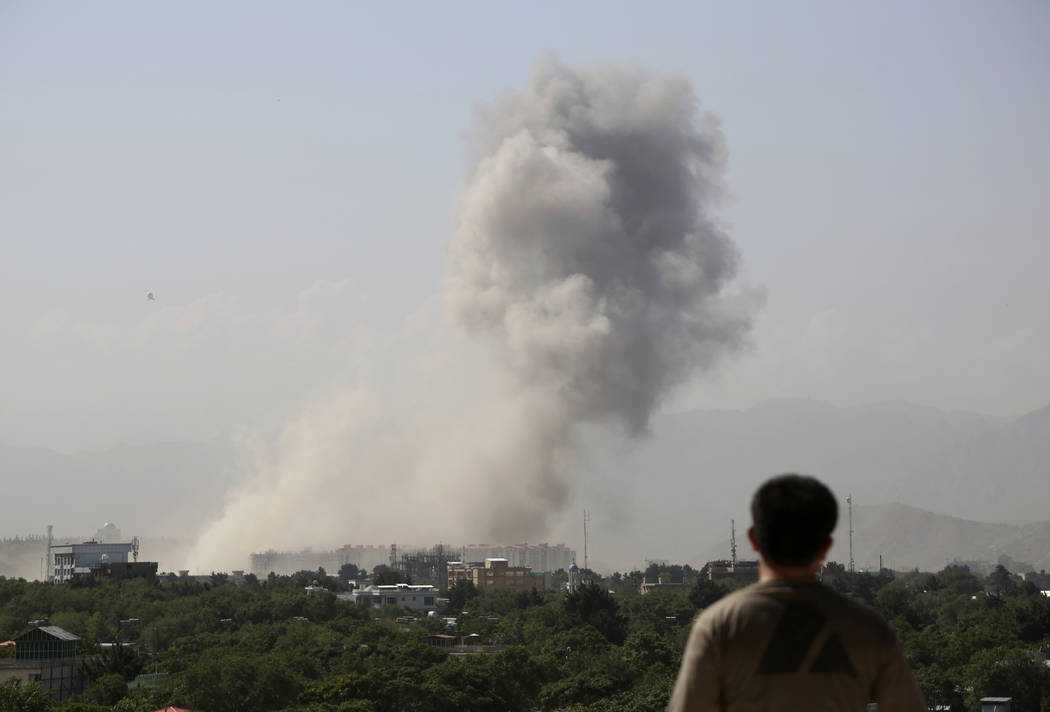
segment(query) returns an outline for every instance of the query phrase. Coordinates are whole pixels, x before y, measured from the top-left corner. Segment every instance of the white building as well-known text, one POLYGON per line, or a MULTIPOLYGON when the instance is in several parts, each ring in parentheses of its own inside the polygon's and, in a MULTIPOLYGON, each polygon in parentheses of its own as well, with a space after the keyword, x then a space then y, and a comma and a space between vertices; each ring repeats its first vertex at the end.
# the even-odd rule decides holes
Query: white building
POLYGON ((438 589, 431 585, 412 585, 401 583, 391 585, 369 586, 362 590, 356 590, 346 594, 340 594, 339 598, 357 603, 367 604, 371 608, 381 608, 386 605, 393 605, 414 610, 436 610, 437 604, 438 589))

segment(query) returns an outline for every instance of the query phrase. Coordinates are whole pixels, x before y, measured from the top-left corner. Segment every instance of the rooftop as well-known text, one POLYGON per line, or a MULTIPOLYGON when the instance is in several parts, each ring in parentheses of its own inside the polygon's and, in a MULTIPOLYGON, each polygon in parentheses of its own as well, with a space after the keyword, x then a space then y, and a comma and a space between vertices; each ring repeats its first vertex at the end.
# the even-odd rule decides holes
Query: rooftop
POLYGON ((27 633, 33 630, 38 630, 46 633, 60 640, 73 641, 77 641, 81 639, 79 637, 57 626, 38 626, 38 627, 31 629, 27 633))

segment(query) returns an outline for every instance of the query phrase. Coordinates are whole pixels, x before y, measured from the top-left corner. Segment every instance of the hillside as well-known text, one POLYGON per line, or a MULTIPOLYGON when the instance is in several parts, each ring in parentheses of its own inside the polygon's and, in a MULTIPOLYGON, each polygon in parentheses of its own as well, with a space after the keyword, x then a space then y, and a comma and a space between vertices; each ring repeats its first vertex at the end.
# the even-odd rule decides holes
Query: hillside
MULTIPOLYGON (((1006 556, 1019 564, 1026 563, 1038 571, 1050 568, 1050 521, 1022 525, 983 523, 935 513, 897 503, 854 508, 854 546, 856 566, 875 570, 881 553, 885 566, 898 569, 938 570, 954 560, 996 562, 1006 556)), ((842 529, 831 557, 843 562, 848 560, 848 530, 842 529)), ((1009 568, 1025 568, 1008 564, 1009 568)))
MULTIPOLYGON (((1015 526, 1047 519, 1050 499, 1050 407, 1013 420, 943 411, 905 403, 887 403, 841 409, 814 401, 789 399, 765 402, 745 411, 697 411, 663 416, 653 421, 652 436, 634 444, 600 435, 591 439, 589 464, 577 500, 592 510, 593 550, 600 561, 604 552, 631 551, 632 564, 650 558, 698 561, 714 550, 727 557, 730 519, 737 521, 738 543, 743 551, 749 499, 756 485, 772 474, 794 471, 817 475, 828 482, 843 503, 850 493, 858 506, 896 502, 977 522, 1001 522, 1015 526)), ((916 537, 910 544, 917 552, 931 546, 931 554, 914 560, 943 564, 944 558, 966 557, 979 552, 979 545, 958 538, 959 552, 950 552, 916 537)))

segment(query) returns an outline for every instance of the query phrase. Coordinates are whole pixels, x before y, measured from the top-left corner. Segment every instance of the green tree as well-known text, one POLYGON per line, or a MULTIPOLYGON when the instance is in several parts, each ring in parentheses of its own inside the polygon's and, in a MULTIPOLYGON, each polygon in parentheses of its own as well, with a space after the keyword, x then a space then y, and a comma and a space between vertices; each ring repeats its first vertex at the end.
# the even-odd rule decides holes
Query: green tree
POLYGON ((569 615, 593 626, 610 642, 618 645, 623 643, 627 632, 626 621, 620 613, 618 606, 612 595, 594 583, 588 583, 565 595, 564 608, 569 615))
POLYGON ((412 584, 412 578, 403 572, 393 569, 387 565, 379 564, 373 570, 373 585, 389 585, 401 583, 412 584))
POLYGON ((936 574, 936 578, 942 587, 947 588, 958 594, 975 594, 983 590, 982 584, 979 578, 972 573, 965 565, 949 565, 936 574))
POLYGON ((100 653, 93 656, 85 657, 81 665, 81 670, 84 677, 91 681, 110 675, 117 675, 123 680, 131 680, 141 672, 144 664, 143 658, 133 646, 117 643, 101 649, 100 653))
POLYGON ((131 691, 127 695, 112 706, 112 712, 150 712, 165 704, 162 702, 156 703, 150 699, 149 692, 139 689, 131 691))
POLYGON ((46 712, 52 708, 52 700, 43 689, 39 683, 25 683, 19 679, 13 678, 0 683, 0 712, 46 712))
POLYGON ((718 601, 728 593, 728 589, 713 581, 700 577, 692 588, 689 595, 689 599, 695 608, 702 609, 707 607, 718 601))
POLYGON ((341 582, 345 582, 352 579, 356 579, 364 575, 366 572, 360 569, 354 563, 345 563, 340 568, 338 572, 338 577, 341 582))
POLYGON ((269 656, 244 656, 231 651, 224 655, 210 655, 203 657, 179 676, 175 684, 176 697, 192 709, 204 709, 210 712, 239 712, 279 710, 292 704, 297 699, 301 686, 300 680, 287 666, 287 661, 269 656))
POLYGON ((94 680, 83 694, 83 701, 92 704, 111 706, 115 704, 127 695, 128 687, 123 677, 117 673, 109 673, 101 676, 94 680))
POLYGON ((448 590, 449 608, 454 611, 462 611, 466 604, 470 601, 478 597, 478 590, 472 581, 464 579, 456 581, 448 590))
POLYGON ((1020 587, 1014 576, 1005 567, 1000 564, 995 569, 985 580, 985 587, 988 592, 998 597, 1015 595, 1020 592, 1020 587))
POLYGON ((1017 712, 1042 712, 1044 700, 1050 700, 1050 670, 1042 661, 1035 658, 1029 650, 1004 646, 975 652, 966 671, 967 687, 970 691, 967 696, 967 704, 970 709, 980 709, 980 697, 991 696, 1013 697, 1012 711, 1017 712))

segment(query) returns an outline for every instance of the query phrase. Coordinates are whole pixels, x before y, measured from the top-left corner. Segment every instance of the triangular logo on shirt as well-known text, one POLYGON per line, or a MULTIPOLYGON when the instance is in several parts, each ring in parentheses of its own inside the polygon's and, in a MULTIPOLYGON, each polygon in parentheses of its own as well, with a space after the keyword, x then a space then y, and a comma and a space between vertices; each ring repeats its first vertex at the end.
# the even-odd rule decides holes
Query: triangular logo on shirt
MULTIPOLYGON (((787 603, 756 671, 756 675, 792 674, 799 672, 820 632, 828 622, 826 617, 815 607, 808 603, 795 601, 787 603)), ((838 674, 855 676, 856 672, 841 640, 837 633, 831 632, 811 666, 809 672, 817 674, 838 674)))
POLYGON ((756 671, 756 675, 788 674, 797 672, 807 655, 815 639, 827 620, 819 610, 809 603, 793 601, 786 604, 769 644, 756 671))
POLYGON ((856 672, 842 642, 837 633, 832 632, 810 668, 810 673, 837 674, 856 676, 856 672))

